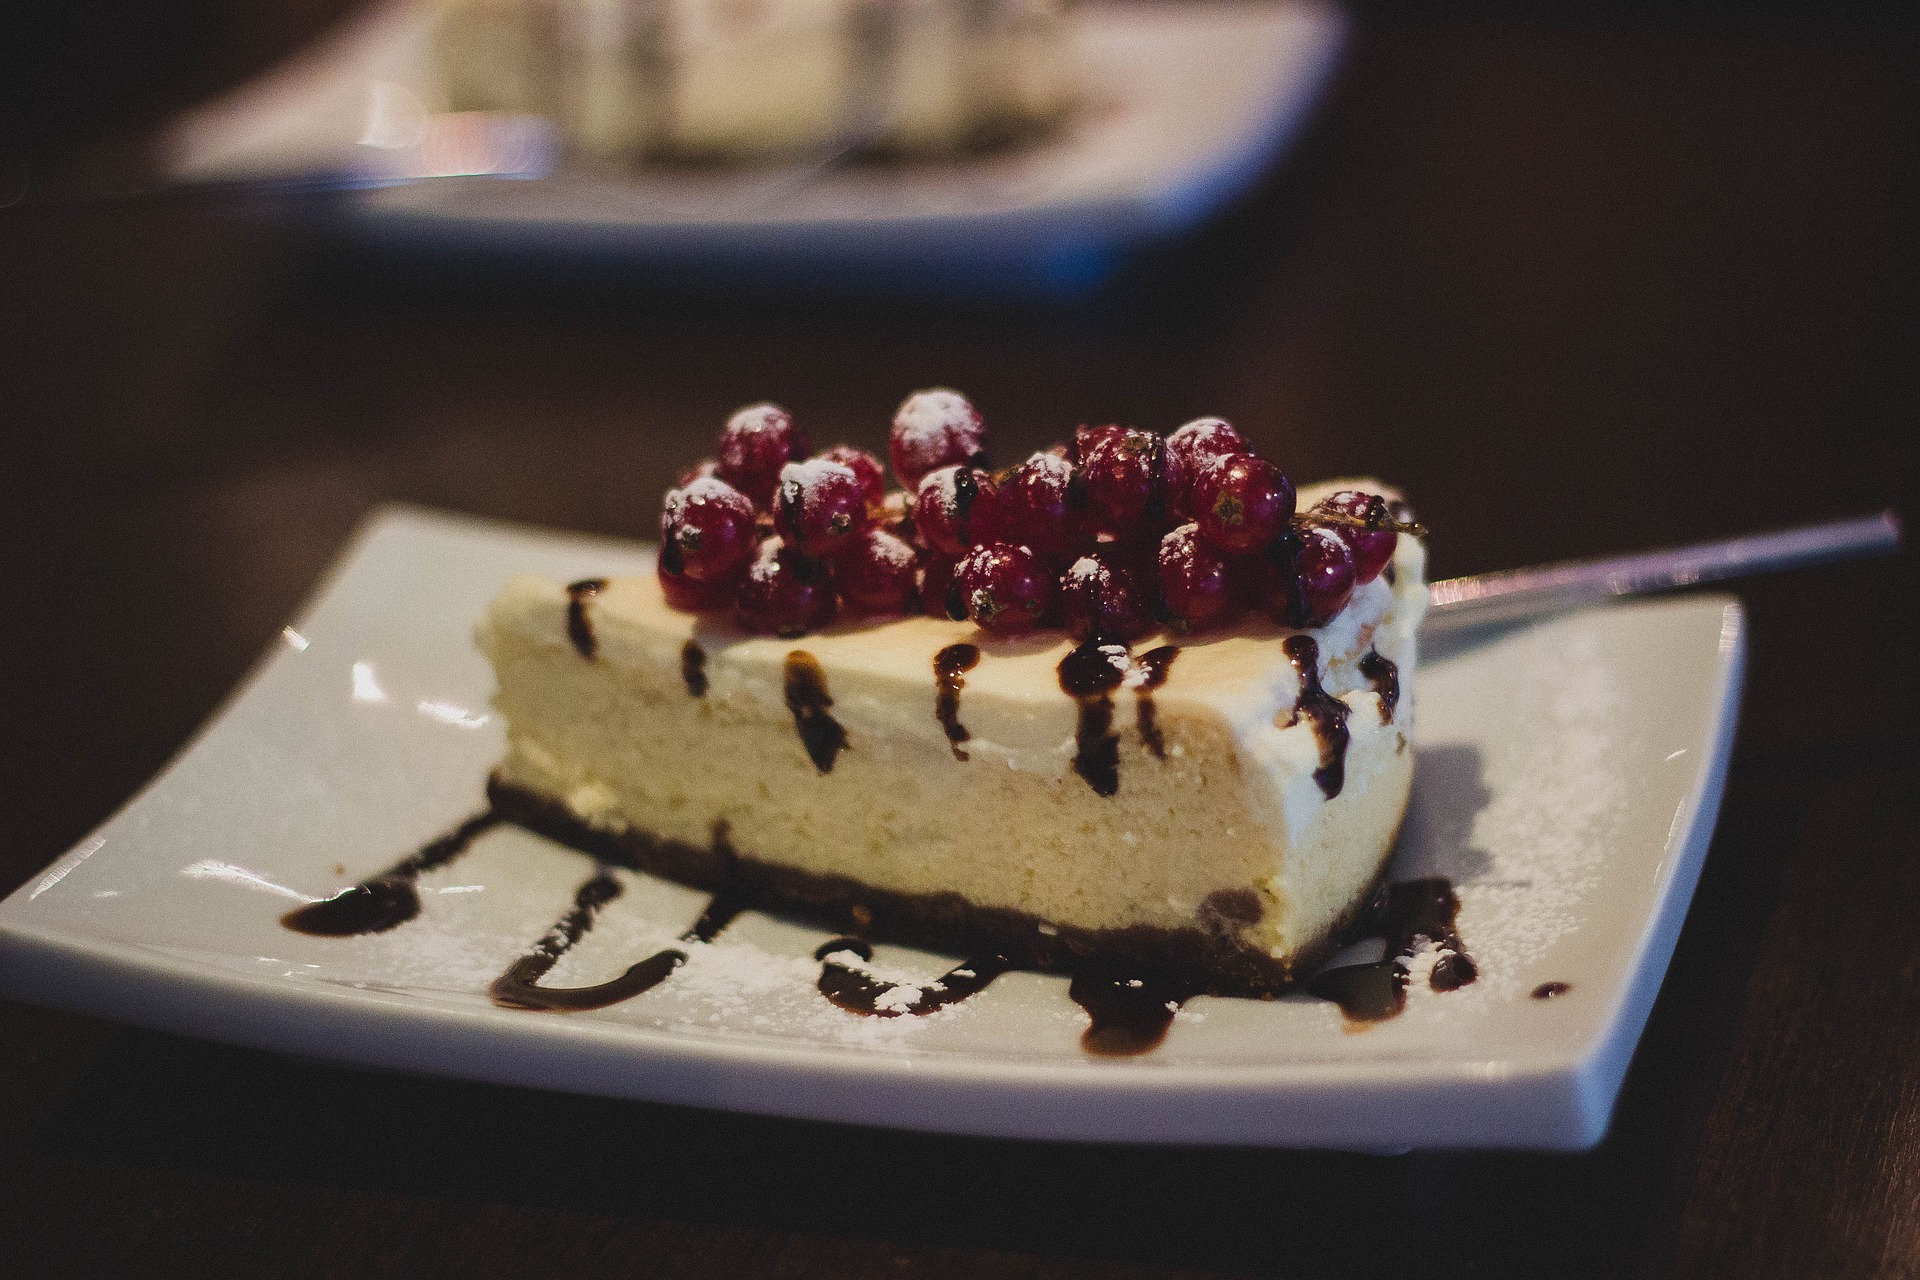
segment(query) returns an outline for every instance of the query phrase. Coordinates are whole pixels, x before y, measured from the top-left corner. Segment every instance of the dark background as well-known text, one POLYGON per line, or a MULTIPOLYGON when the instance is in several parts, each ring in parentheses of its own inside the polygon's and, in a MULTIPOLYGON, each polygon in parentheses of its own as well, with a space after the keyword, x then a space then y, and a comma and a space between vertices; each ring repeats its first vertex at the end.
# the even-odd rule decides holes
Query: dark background
MULTIPOLYGON (((292 230, 267 201, 176 197, 0 209, 0 513, 9 615, 0 644, 11 765, 0 776, 0 891, 20 885, 154 774, 265 648, 370 506, 391 498, 597 532, 647 536, 662 488, 739 402, 779 399, 827 439, 879 445, 889 409, 911 387, 946 382, 975 397, 1008 455, 1109 417, 1165 428, 1205 411, 1229 416, 1297 477, 1378 471, 1416 495, 1441 575, 1681 542, 1915 503, 1914 44, 1898 10, 1616 5, 1570 12, 1540 5, 1365 6, 1337 88, 1287 164, 1202 235, 1144 256, 1110 290, 1076 305, 788 291, 376 258, 292 230)), ((1688 923, 1605 1144, 1585 1156, 1422 1154, 1403 1157, 1079 1147, 920 1137, 361 1074, 0 1003, 0 1271, 94 1273, 820 1276, 1920 1275, 1920 969, 1913 556, 1745 583, 1753 648, 1742 724, 1720 826, 1688 923)), ((69 169, 128 154, 127 135, 321 30, 339 3, 143 6, 123 2, 0 22, 0 138, 11 172, 69 169)))

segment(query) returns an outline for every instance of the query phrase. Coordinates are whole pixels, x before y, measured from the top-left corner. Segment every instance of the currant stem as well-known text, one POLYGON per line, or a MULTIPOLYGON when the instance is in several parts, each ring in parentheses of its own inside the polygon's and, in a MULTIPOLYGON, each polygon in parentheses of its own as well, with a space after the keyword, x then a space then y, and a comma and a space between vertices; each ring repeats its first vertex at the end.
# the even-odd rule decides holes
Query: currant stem
POLYGON ((1415 537, 1424 537, 1428 534, 1425 526, 1416 521, 1395 519, 1384 512, 1370 511, 1367 516, 1359 517, 1337 512, 1316 509, 1308 513, 1296 515, 1292 522, 1295 528, 1302 529, 1316 525, 1337 525, 1369 531, 1389 531, 1408 534, 1415 537))

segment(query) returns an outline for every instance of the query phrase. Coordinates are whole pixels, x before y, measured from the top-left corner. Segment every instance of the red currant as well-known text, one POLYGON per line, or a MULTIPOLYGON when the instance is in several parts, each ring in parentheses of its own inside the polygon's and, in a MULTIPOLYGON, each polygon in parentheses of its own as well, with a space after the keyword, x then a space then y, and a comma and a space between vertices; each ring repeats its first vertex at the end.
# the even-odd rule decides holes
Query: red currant
POLYGON ((1073 464, 1054 453, 1038 453, 1000 476, 997 515, 1001 535, 1009 542, 1018 543, 1063 566, 1092 546, 1093 530, 1085 489, 1073 464))
POLYGON ((681 473, 675 483, 675 488, 686 488, 696 479, 717 475, 719 466, 717 460, 707 459, 695 464, 681 473))
POLYGON ((1077 428, 1070 446, 1056 446, 1054 450, 1078 465, 1083 462, 1091 448, 1100 441, 1127 429, 1115 424, 1092 426, 1082 424, 1077 428))
POLYGON ((947 389, 932 389, 914 392, 900 405, 894 417, 890 437, 890 457, 895 474, 907 488, 914 489, 929 472, 944 466, 975 462, 984 452, 986 434, 981 416, 965 396, 947 389))
POLYGON ((958 558, 935 552, 927 556, 919 572, 920 608, 927 616, 960 620, 966 616, 963 603, 957 610, 953 606, 960 603, 953 596, 954 576, 958 558))
POLYGON ((1170 624, 1177 630, 1185 632, 1200 631, 1229 620, 1237 610, 1235 566, 1198 536, 1196 525, 1189 523, 1167 533, 1160 542, 1158 557, 1158 583, 1170 624))
POLYGON ((763 508, 771 501, 782 466, 805 458, 811 449, 807 438, 785 410, 767 402, 736 410, 722 430, 719 445, 718 475, 763 508))
POLYGON ((915 525, 923 542, 935 551, 958 556, 970 546, 993 539, 998 490, 987 472, 964 464, 939 468, 922 478, 913 510, 915 525))
POLYGON ((699 582, 731 581, 751 555, 756 541, 755 512, 749 499, 716 476, 706 476, 667 493, 662 512, 662 542, 678 557, 683 575, 699 582))
MULTIPOLYGON (((1356 584, 1366 584, 1378 576, 1393 556, 1397 543, 1397 533, 1389 529, 1368 530, 1344 525, 1327 526, 1348 544, 1353 554, 1356 584)), ((1328 511, 1363 520, 1388 518, 1389 512, 1385 498, 1358 491, 1343 491, 1334 494, 1317 504, 1313 512, 1328 511)))
POLYGON ((1076 640, 1083 641, 1096 636, 1121 641, 1133 640, 1152 628, 1149 588, 1133 570, 1095 552, 1077 559, 1060 579, 1060 608, 1065 627, 1076 640))
POLYGON ((882 504, 886 495, 884 470, 878 459, 868 451, 841 443, 819 454, 820 459, 838 463, 852 470, 861 483, 868 504, 873 507, 882 504))
POLYGON ((1296 563, 1301 595, 1306 614, 1305 626, 1323 627, 1345 608, 1351 598, 1355 583, 1354 557, 1345 539, 1329 528, 1316 526, 1305 529, 1296 563))
POLYGON ((763 542, 738 586, 734 599, 737 619, 744 630, 793 638, 826 623, 834 616, 836 604, 834 584, 825 563, 801 552, 776 537, 763 542))
POLYGON ((920 555, 911 545, 881 528, 867 529, 833 564, 833 575, 843 601, 854 613, 877 614, 912 612, 918 607, 918 566, 920 555))
POLYGON ((1141 534, 1149 537, 1161 533, 1166 509, 1167 443, 1153 432, 1127 428, 1110 428, 1081 443, 1080 469, 1093 517, 1099 529, 1119 535, 1141 534))
POLYGON ((1192 518, 1192 487, 1200 472, 1216 458, 1235 453, 1253 453, 1253 449, 1241 434, 1222 418, 1202 417, 1182 425, 1167 438, 1168 468, 1168 505, 1177 513, 1192 518))
POLYGON ((678 565, 672 543, 663 543, 656 565, 657 576, 668 606, 682 612, 708 612, 723 609, 733 600, 733 585, 731 581, 703 582, 687 577, 678 565))
POLYGON ((821 459, 787 464, 781 471, 775 497, 774 514, 776 532, 788 543, 811 556, 830 557, 837 555, 868 527, 870 519, 864 490, 856 473, 842 464, 821 459))
POLYGON ((1210 462, 1194 481, 1193 489, 1194 516, 1200 536, 1222 551, 1249 553, 1266 545, 1287 526, 1295 510, 1295 491, 1289 479, 1270 463, 1249 453, 1225 455, 1210 462))
POLYGON ((1039 625, 1052 606, 1056 592, 1056 576, 1049 566, 1028 547, 1003 542, 983 544, 970 549, 955 568, 955 586, 968 616, 978 627, 1001 634, 1017 634, 1039 625))

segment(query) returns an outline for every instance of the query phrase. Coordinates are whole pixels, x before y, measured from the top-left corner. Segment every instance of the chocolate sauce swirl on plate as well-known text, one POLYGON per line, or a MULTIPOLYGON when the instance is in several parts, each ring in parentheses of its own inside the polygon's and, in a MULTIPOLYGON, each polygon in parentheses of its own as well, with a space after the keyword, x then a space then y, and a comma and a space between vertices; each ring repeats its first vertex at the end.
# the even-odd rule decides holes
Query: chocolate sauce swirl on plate
POLYGON ((1454 927, 1460 902, 1450 881, 1440 877, 1393 883, 1372 904, 1361 935, 1383 937, 1387 953, 1378 961, 1323 970, 1307 983, 1309 993, 1338 1003, 1349 1022, 1366 1024, 1397 1016, 1405 1007, 1410 961, 1423 938, 1440 953, 1429 975, 1428 986, 1436 992, 1454 991, 1475 981, 1479 972, 1454 927))
POLYGON ((822 945, 813 953, 823 966, 816 987, 834 1005, 846 1011, 867 1016, 890 1017, 905 1015, 924 1016, 973 996, 1015 966, 1004 956, 992 955, 967 959, 940 977, 920 986, 889 982, 860 967, 873 959, 873 947, 863 939, 842 935, 822 945), (851 964, 840 957, 853 955, 861 964, 851 964))
POLYGON ((421 874, 445 866, 467 851, 474 840, 504 820, 490 809, 469 818, 450 831, 426 843, 418 851, 390 867, 330 897, 290 911, 280 918, 287 928, 310 935, 335 937, 384 932, 417 917, 421 906, 416 882, 421 874))
MULTIPOLYGON (((573 905, 535 945, 489 985, 489 997, 503 1007, 548 1012, 570 1012, 600 1009, 641 994, 659 984, 687 960, 687 953, 676 948, 663 949, 629 967, 619 977, 599 984, 575 988, 549 988, 536 985, 591 928, 601 907, 621 895, 622 886, 604 865, 577 892, 573 905)), ((697 922, 681 938, 685 941, 709 942, 742 911, 742 903, 722 893, 713 897, 697 922)))
POLYGON ((1074 971, 1068 994, 1091 1017, 1091 1024, 1081 1037, 1082 1049, 1097 1056, 1132 1056, 1148 1052, 1161 1044, 1179 1007, 1203 989, 1203 983, 1139 974, 1129 970, 1092 966, 1074 971))

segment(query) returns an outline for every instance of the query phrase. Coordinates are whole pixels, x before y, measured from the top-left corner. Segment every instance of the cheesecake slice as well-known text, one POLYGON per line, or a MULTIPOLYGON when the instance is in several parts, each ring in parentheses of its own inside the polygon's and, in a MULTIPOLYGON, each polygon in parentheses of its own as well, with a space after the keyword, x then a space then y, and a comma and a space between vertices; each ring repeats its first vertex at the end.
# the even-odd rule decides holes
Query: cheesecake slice
MULTIPOLYGON (((834 622, 793 639, 744 633, 725 617, 672 608, 655 575, 566 584, 525 576, 509 583, 478 626, 477 641, 494 665, 510 745, 490 788, 505 815, 607 858, 770 907, 810 913, 869 937, 1056 970, 1106 963, 1181 976, 1216 994, 1273 994, 1309 973, 1373 896, 1409 796, 1416 633, 1426 602, 1422 542, 1401 533, 1385 571, 1356 587, 1346 607, 1324 625, 1296 631, 1261 617, 1203 633, 1077 644, 1058 630, 997 637, 967 622, 919 616, 834 622)), ((1300 494, 1302 509, 1337 489, 1387 490, 1364 480, 1311 487, 1300 494)))

